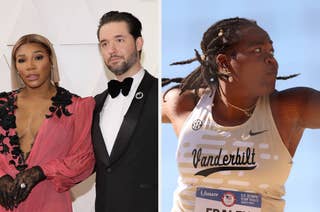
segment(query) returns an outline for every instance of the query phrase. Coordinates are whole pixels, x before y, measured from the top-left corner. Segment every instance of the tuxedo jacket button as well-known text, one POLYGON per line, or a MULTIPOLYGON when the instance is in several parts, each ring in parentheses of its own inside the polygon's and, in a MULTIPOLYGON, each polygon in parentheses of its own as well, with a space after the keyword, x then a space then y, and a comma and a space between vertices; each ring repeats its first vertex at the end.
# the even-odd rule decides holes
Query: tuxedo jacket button
POLYGON ((107 172, 110 173, 111 173, 112 169, 111 168, 107 168, 107 172))
POLYGON ((148 189, 152 188, 152 185, 150 184, 139 184, 139 187, 143 189, 148 189))

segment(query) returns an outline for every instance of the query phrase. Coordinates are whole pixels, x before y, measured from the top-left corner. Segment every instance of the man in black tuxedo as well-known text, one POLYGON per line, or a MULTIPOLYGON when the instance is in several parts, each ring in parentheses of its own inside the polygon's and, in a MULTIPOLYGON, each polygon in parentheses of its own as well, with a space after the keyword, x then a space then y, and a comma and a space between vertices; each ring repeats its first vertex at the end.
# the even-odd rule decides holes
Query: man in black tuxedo
POLYGON ((96 212, 149 212, 158 211, 158 80, 152 76, 141 66, 140 59, 143 42, 141 34, 141 22, 131 14, 125 12, 111 11, 101 17, 97 33, 102 56, 107 67, 116 76, 116 80, 108 81, 108 89, 95 97, 96 105, 92 130, 92 135, 96 161, 96 197, 95 208, 96 212))

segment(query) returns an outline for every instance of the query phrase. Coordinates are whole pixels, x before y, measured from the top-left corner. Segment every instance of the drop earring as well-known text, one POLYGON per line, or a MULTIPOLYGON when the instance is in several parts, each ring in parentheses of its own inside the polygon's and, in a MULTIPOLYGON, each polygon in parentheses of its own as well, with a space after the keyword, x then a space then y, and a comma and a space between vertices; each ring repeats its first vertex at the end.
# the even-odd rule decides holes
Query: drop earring
POLYGON ((225 78, 226 80, 227 78, 228 82, 231 82, 229 83, 233 82, 233 76, 232 78, 231 73, 228 68, 224 67, 223 67, 221 72, 222 74, 225 78))
POLYGON ((228 82, 231 83, 233 82, 233 77, 232 76, 228 76, 228 82))
POLYGON ((221 72, 226 75, 227 75, 227 76, 231 74, 231 73, 228 68, 224 68, 226 67, 222 68, 223 71, 221 72))
POLYGON ((18 70, 16 73, 17 74, 17 78, 18 78, 22 81, 21 75, 20 74, 18 70))

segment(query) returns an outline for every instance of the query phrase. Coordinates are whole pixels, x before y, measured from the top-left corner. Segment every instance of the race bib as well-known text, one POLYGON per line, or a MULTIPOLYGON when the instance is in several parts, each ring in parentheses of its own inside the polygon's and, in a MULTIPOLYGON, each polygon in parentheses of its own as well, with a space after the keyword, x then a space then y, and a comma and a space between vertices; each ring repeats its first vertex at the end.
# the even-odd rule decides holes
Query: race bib
POLYGON ((196 193, 195 208, 195 212, 261 212, 261 196, 260 194, 244 192, 225 190, 198 187, 196 193))

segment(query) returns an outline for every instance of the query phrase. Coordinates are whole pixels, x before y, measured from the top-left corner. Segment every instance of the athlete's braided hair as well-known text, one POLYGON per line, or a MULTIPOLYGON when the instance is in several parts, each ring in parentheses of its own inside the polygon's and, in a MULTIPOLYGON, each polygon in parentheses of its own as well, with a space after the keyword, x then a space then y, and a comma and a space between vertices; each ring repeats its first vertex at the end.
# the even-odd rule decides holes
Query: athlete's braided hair
MULTIPOLYGON (((249 20, 244 18, 240 18, 236 17, 236 18, 223 19, 223 20, 217 22, 210 27, 208 29, 204 34, 201 43, 202 56, 195 50, 196 57, 191 59, 186 60, 172 63, 171 65, 182 65, 191 63, 195 61, 199 61, 200 65, 184 78, 173 78, 175 79, 163 78, 162 81, 162 86, 168 85, 172 82, 180 83, 179 85, 172 87, 174 88, 179 87, 181 90, 181 94, 187 90, 195 90, 197 95, 199 88, 205 88, 209 87, 213 91, 215 84, 218 83, 218 76, 227 77, 225 74, 219 72, 218 69, 215 58, 219 53, 225 53, 241 40, 241 31, 244 27, 255 26, 259 27, 255 21, 249 20)), ((278 77, 276 78, 284 80, 297 76, 299 74, 295 74, 290 76, 278 77)), ((231 52, 231 56, 236 54, 235 52, 231 52)))

